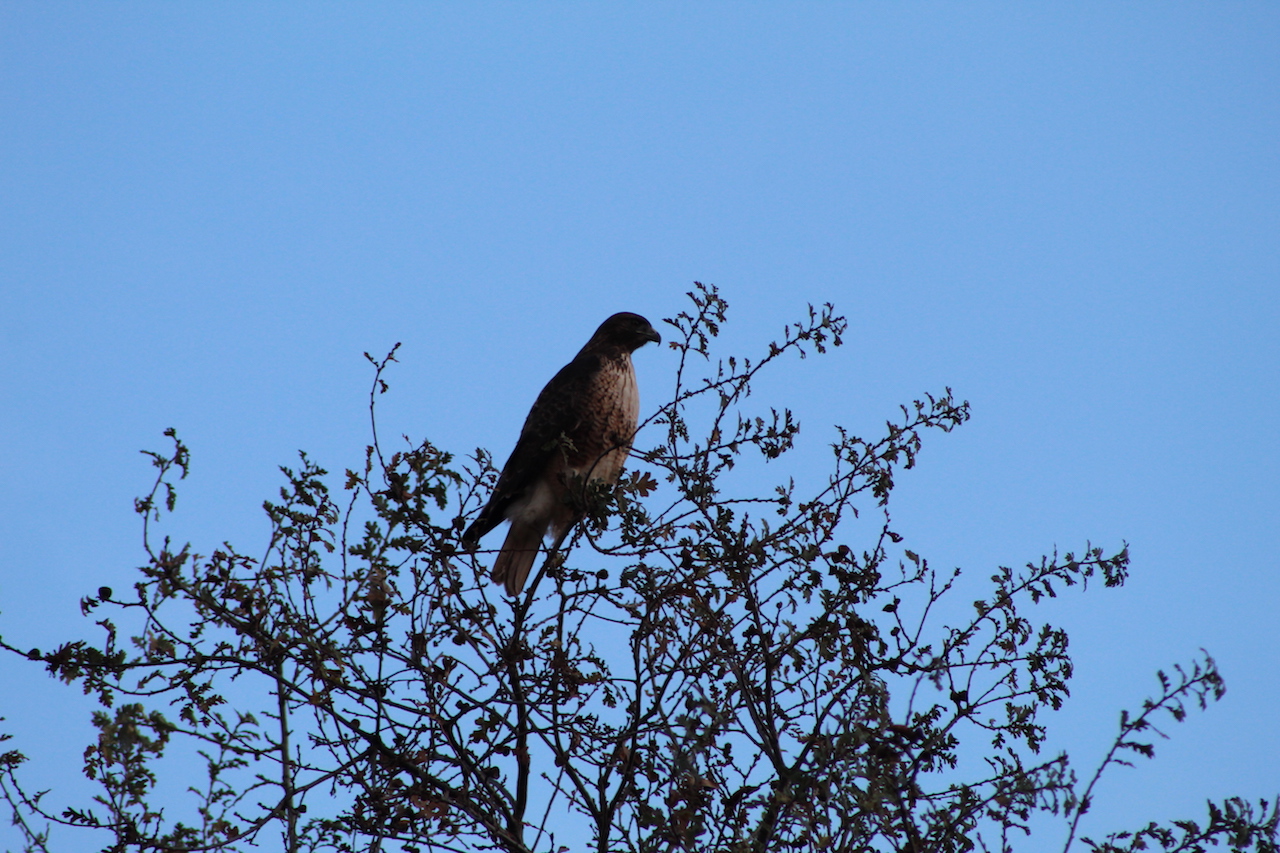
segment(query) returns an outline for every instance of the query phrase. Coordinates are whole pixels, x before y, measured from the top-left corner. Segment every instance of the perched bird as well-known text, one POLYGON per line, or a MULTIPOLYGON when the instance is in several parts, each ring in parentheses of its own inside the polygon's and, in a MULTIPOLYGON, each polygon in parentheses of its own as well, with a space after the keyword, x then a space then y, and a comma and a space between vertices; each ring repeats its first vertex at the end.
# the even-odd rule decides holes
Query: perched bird
POLYGON ((474 551, 480 539, 505 519, 512 523, 492 570, 492 582, 504 584, 508 595, 521 592, 545 536, 553 536, 552 550, 558 549, 571 528, 583 518, 582 489, 589 482, 617 483, 638 424, 639 400, 631 353, 648 342, 661 343, 660 336, 643 316, 623 311, 606 319, 572 361, 560 370, 539 394, 527 417, 515 447, 502 470, 490 500, 463 535, 463 546, 474 551))

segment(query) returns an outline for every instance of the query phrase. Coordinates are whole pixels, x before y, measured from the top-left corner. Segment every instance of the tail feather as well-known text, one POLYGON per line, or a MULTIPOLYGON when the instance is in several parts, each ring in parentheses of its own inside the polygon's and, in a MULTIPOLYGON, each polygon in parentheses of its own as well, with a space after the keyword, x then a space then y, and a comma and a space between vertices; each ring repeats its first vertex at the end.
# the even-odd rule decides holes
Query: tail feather
POLYGON ((494 563, 492 571, 492 579, 494 583, 503 583, 508 595, 516 595, 522 590, 540 548, 543 532, 536 526, 519 521, 513 521, 500 552, 494 563))

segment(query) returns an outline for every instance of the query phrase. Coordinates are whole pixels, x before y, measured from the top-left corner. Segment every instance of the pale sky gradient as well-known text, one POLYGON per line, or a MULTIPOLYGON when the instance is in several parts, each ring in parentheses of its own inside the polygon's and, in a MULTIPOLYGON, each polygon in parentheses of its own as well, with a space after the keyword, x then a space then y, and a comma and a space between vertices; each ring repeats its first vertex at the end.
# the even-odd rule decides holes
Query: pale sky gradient
MULTIPOLYGON (((1155 689, 1154 671, 1209 650, 1227 677, 1227 698, 1169 731, 1154 761, 1112 772, 1084 829, 1093 836, 1176 817, 1202 820, 1204 799, 1280 794, 1280 558, 1280 5, 1262 3, 822 4, 0 4, 0 390, 0 635, 39 648, 87 630, 77 600, 104 584, 125 589, 142 554, 131 502, 152 477, 139 448, 163 448, 162 429, 175 426, 195 454, 172 530, 206 553, 226 538, 252 551, 268 529, 260 509, 301 447, 334 472, 361 462, 370 371, 362 356, 404 342, 383 412, 385 428, 465 453, 479 445, 505 456, 535 393, 609 312, 673 316, 694 279, 718 284, 730 301, 729 352, 762 345, 810 302, 832 302, 852 320, 846 346, 761 387, 759 402, 791 406, 804 423, 800 463, 819 458, 835 422, 873 434, 901 403, 948 385, 974 405, 974 421, 949 436, 933 436, 896 495, 896 528, 935 566, 964 566, 975 580, 1053 550, 1131 543, 1134 574, 1124 590, 1068 594, 1032 615, 1067 625, 1078 675, 1049 752, 1066 746, 1088 771, 1109 745, 1120 707, 1134 708, 1155 689)), ((30 664, 0 658, 0 711, 42 788, 77 775, 89 704, 30 664)), ((643 398, 655 406, 668 384, 675 356, 650 347, 636 356, 643 398)), ((17 846, 8 818, 0 819, 0 849, 17 846)), ((1055 831, 1026 849, 1061 848, 1055 831)))

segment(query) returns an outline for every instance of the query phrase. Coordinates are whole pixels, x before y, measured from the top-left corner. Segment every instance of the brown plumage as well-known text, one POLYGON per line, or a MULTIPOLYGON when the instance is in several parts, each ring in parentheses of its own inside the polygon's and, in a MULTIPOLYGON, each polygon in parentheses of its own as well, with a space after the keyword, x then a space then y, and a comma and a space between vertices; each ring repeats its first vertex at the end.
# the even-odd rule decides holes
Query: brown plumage
POLYGON ((513 595, 521 592, 545 536, 553 536, 552 550, 557 550, 571 529, 582 517, 580 490, 587 481, 618 482, 638 423, 639 401, 631 353, 648 342, 661 342, 660 336, 643 316, 623 311, 608 318, 569 364, 560 370, 542 390, 527 417, 514 450, 502 470, 490 500, 463 535, 463 546, 474 551, 482 537, 506 519, 512 524, 492 570, 492 579, 513 595))

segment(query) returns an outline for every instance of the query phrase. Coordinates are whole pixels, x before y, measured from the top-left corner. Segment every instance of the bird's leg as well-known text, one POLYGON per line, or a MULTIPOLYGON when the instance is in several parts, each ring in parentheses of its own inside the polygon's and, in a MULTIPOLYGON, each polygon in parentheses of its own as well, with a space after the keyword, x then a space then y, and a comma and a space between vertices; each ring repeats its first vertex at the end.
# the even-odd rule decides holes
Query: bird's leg
POLYGON ((558 568, 563 565, 566 555, 560 552, 561 547, 571 528, 565 530, 556 537, 553 543, 549 546, 547 558, 544 562, 544 566, 553 560, 556 560, 554 567, 558 568))
POLYGON ((561 547, 574 525, 570 525, 567 529, 558 534, 547 550, 542 566, 538 573, 538 581, 549 570, 554 571, 562 567, 566 560, 567 554, 561 551, 561 547))
POLYGON ((566 555, 560 552, 561 545, 573 526, 566 530, 557 536, 554 541, 545 552, 545 556, 541 565, 528 581, 523 594, 525 601, 532 600, 541 581, 549 570, 553 571, 559 568, 564 564, 566 555))

